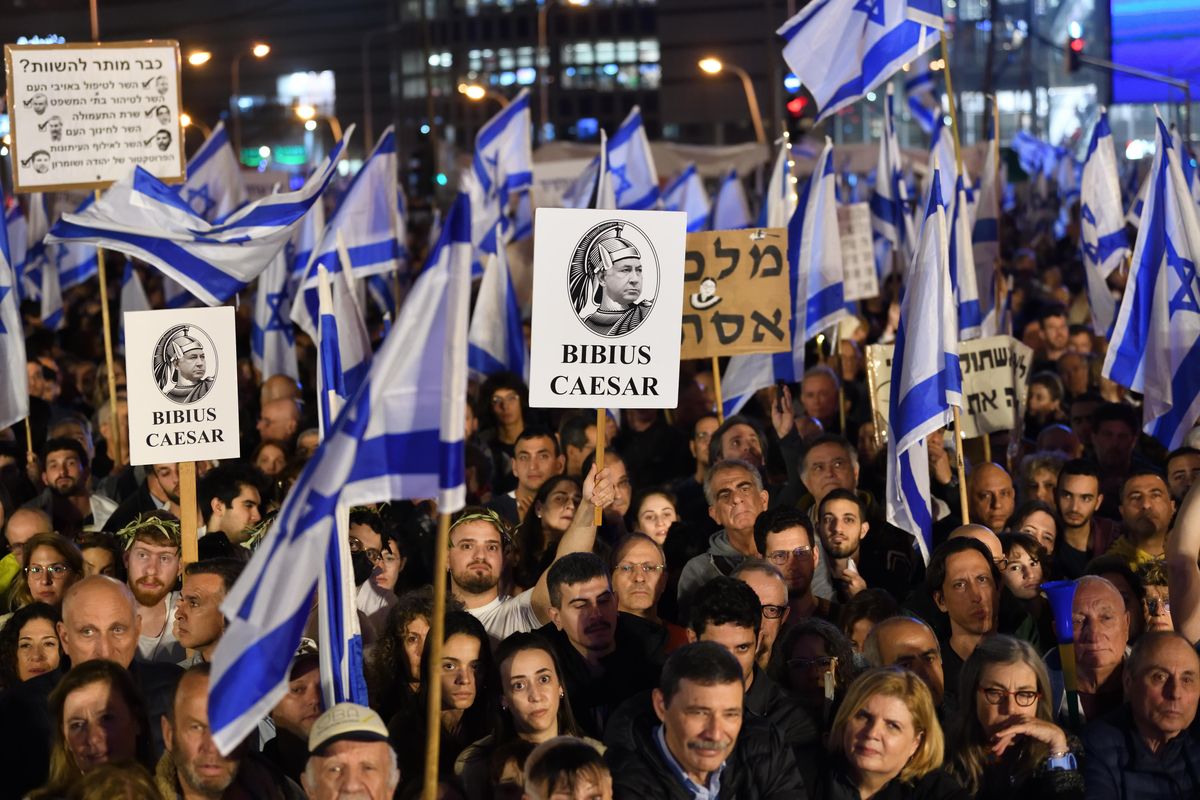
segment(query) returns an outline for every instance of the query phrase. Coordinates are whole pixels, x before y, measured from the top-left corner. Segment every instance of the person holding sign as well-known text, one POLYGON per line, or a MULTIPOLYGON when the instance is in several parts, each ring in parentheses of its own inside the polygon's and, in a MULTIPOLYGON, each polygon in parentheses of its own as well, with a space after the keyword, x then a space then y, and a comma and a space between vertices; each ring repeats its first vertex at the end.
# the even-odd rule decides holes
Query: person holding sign
POLYGON ((584 323, 594 332, 608 336, 620 336, 636 329, 648 314, 653 304, 649 299, 639 302, 642 292, 642 260, 638 248, 621 236, 623 223, 614 220, 610 226, 602 228, 592 241, 581 246, 572 259, 570 278, 572 301, 577 313, 581 313, 590 300, 599 306, 594 312, 583 318, 584 323))

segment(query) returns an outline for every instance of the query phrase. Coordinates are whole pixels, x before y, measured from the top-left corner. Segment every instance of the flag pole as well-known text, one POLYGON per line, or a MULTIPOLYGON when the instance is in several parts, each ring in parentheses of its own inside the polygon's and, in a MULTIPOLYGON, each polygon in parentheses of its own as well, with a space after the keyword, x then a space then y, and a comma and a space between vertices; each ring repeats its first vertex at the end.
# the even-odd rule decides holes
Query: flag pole
MULTIPOLYGON (((946 34, 943 28, 939 33, 946 87, 946 92, 950 110, 952 132, 957 174, 961 176, 963 167, 956 105, 952 82, 950 61, 946 34)), ((969 523, 968 499, 964 465, 962 427, 959 407, 952 405, 956 468, 959 486, 961 520, 964 525, 969 523)))
POLYGON ((34 456, 34 451, 32 437, 30 420, 27 414, 24 421, 24 425, 27 442, 27 452, 29 456, 34 456))
MULTIPOLYGON (((999 249, 1001 240, 1000 229, 1002 215, 1000 207, 1000 202, 1002 189, 1000 181, 999 138, 999 120, 998 103, 995 95, 988 95, 991 105, 993 139, 992 146, 994 150, 996 169, 993 182, 993 191, 995 195, 996 205, 997 245, 996 257, 993 264, 993 284, 992 313, 996 321, 998 332, 1002 275, 1000 269, 999 249)), ((982 437, 984 460, 987 464, 992 462, 992 450, 990 440, 990 434, 984 433, 982 437)))
MULTIPOLYGON (((605 467, 605 450, 607 426, 607 414, 605 408, 598 408, 596 414, 596 433, 595 464, 597 473, 605 467)), ((594 510, 594 525, 598 527, 603 523, 603 509, 597 505, 594 510)))
POLYGON ((716 409, 716 415, 720 424, 724 424, 723 401, 719 360, 718 356, 712 356, 712 361, 711 368, 713 376, 713 385, 716 409))
POLYGON ((198 561, 197 496, 195 461, 178 462, 180 519, 181 531, 181 557, 184 565, 198 561))
MULTIPOLYGON (((438 794, 441 698, 442 688, 437 667, 441 664, 443 647, 446 600, 447 570, 450 519, 449 514, 442 512, 439 516, 438 529, 435 550, 433 607, 429 634, 431 667, 427 676, 426 743, 426 753, 422 800, 436 800, 438 794)), ((602 434, 598 428, 597 437, 598 447, 602 446, 602 434)))

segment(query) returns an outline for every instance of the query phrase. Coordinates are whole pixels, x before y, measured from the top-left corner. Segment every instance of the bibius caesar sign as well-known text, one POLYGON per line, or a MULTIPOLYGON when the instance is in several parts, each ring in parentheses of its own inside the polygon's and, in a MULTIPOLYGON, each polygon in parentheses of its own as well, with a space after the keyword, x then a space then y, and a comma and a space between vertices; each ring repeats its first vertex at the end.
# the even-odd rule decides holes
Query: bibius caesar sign
POLYGON ((580 408, 674 408, 677 404, 686 214, 679 212, 556 209, 539 209, 535 219, 530 402, 532 406, 580 408))
POLYGON ((129 312, 125 314, 126 363, 129 415, 130 456, 132 465, 237 458, 240 454, 234 309, 227 307, 129 312))

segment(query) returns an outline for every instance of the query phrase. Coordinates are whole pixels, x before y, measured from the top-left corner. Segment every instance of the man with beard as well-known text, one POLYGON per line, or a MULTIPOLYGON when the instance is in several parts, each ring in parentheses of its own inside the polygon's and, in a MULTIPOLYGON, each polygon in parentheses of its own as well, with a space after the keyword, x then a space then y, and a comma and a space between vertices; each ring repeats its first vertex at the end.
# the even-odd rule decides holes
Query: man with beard
MULTIPOLYGON (((549 621, 550 598, 547 587, 547 571, 542 573, 535 586, 515 596, 500 591, 500 582, 506 566, 506 550, 510 543, 508 527, 496 512, 489 509, 468 506, 459 512, 449 531, 449 550, 447 563, 451 593, 486 629, 494 645, 515 632, 529 632, 549 621)), ((591 552, 595 542, 594 511, 597 506, 604 508, 612 503, 614 492, 608 469, 596 472, 593 466, 583 484, 583 499, 576 509, 574 520, 559 542, 555 559, 576 552, 591 552)))
POLYGON ((1074 580, 1084 574, 1089 561, 1105 553, 1120 534, 1119 525, 1096 514, 1104 499, 1101 489, 1100 472, 1094 463, 1083 459, 1073 459, 1065 464, 1059 474, 1056 489, 1056 506, 1064 525, 1056 543, 1054 555, 1054 573, 1061 577, 1074 580))
POLYGON ((764 434, 757 423, 748 417, 739 414, 728 418, 713 431, 709 439, 709 463, 715 464, 721 461, 736 460, 745 462, 761 471, 764 465, 764 434))
POLYGON ((885 589, 897 600, 902 600, 911 587, 914 569, 912 537, 887 525, 876 526, 868 521, 868 508, 861 495, 849 489, 837 488, 828 492, 817 506, 820 554, 826 557, 824 568, 838 592, 839 599, 845 601, 867 587, 885 589))
POLYGON ((85 450, 79 442, 70 438, 51 438, 43 446, 40 457, 43 468, 41 479, 47 488, 24 507, 43 510, 50 515, 56 532, 73 539, 85 530, 101 530, 116 507, 116 502, 102 495, 92 493, 89 486, 90 480, 89 461, 85 450))
POLYGON ((174 463, 150 465, 145 478, 135 491, 124 500, 113 512, 104 526, 105 531, 114 533, 132 522, 139 516, 149 512, 162 511, 176 518, 181 516, 179 504, 179 480, 178 465, 174 463))
POLYGON ((173 630, 171 617, 179 594, 174 590, 180 571, 180 524, 159 511, 142 517, 125 531, 125 563, 128 584, 137 602, 137 612, 142 620, 136 658, 148 662, 177 663, 184 659, 185 653, 173 630))
POLYGON ((268 800, 298 800, 304 796, 299 786, 277 772, 245 743, 228 756, 222 756, 212 738, 208 715, 209 665, 203 664, 190 668, 179 681, 168 713, 160 721, 166 751, 158 762, 155 772, 155 782, 162 797, 181 797, 187 800, 219 800, 226 797, 250 797, 268 800))
POLYGON ((789 619, 791 623, 811 617, 817 617, 833 623, 837 620, 840 609, 839 604, 813 595, 813 574, 820 566, 820 551, 815 545, 815 537, 807 515, 794 509, 772 509, 759 515, 753 527, 754 542, 765 559, 780 570, 788 586, 789 619))
POLYGON ((1121 490, 1120 512, 1124 531, 1123 535, 1115 541, 1109 551, 1126 559, 1134 571, 1141 563, 1163 558, 1166 538, 1176 506, 1165 481, 1159 473, 1148 470, 1135 470, 1126 480, 1121 490))

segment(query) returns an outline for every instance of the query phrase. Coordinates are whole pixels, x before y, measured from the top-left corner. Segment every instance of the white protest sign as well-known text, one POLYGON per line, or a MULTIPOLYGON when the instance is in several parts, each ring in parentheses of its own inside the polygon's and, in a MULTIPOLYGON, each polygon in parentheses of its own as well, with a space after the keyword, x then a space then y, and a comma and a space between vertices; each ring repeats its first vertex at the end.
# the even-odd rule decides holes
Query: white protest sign
POLYGON ((15 191, 24 192, 104 187, 126 175, 134 164, 167 182, 182 182, 186 176, 181 116, 179 43, 169 40, 156 41, 43 45, 6 45, 7 97, 11 128, 15 191))
POLYGON ((848 302, 876 297, 879 293, 878 278, 876 270, 869 204, 865 202, 838 206, 837 213, 844 271, 844 299, 848 302))
POLYGON ((223 307, 128 312, 124 315, 131 465, 238 458, 240 453, 237 361, 234 308, 223 307))
POLYGON ((535 218, 530 404, 537 407, 584 408, 673 408, 677 405, 686 228, 685 212, 538 209, 535 218))

